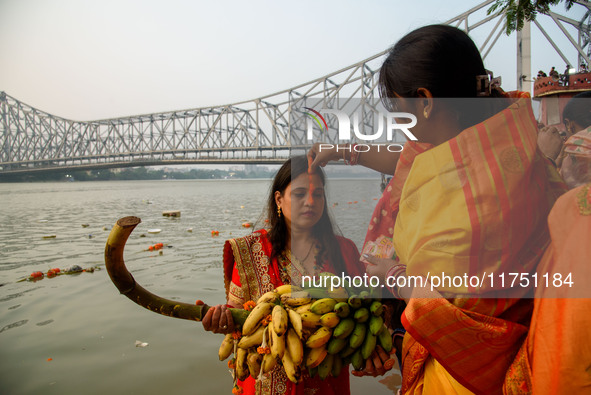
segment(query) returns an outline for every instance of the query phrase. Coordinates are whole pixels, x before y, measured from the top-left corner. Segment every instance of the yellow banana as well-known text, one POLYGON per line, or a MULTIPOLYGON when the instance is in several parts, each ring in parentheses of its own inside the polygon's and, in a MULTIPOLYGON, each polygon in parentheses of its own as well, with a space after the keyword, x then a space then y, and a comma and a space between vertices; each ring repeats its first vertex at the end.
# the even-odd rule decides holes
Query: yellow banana
POLYGON ((295 307, 295 311, 300 315, 306 312, 309 312, 312 304, 311 302, 300 306, 295 307))
POLYGON ((282 362, 284 370, 289 380, 294 383, 298 383, 301 377, 300 370, 299 366, 295 364, 292 360, 288 351, 286 351, 282 358, 282 362))
POLYGON ((294 307, 304 305, 311 302, 310 294, 306 291, 296 291, 294 292, 286 293, 281 296, 281 300, 283 304, 294 307))
POLYGON ((271 344, 270 346, 272 355, 280 360, 282 358, 285 351, 285 336, 279 336, 273 329, 270 324, 269 327, 270 327, 269 331, 271 335, 271 344))
POLYGON ((232 334, 227 334, 224 338, 220 346, 218 354, 219 356, 220 361, 222 361, 226 359, 230 356, 233 351, 234 347, 234 340, 232 334))
POLYGON ((316 314, 322 315, 332 311, 337 302, 335 299, 329 298, 323 298, 314 302, 310 308, 310 311, 316 314))
POLYGON ((303 360, 303 345, 302 341, 293 328, 289 328, 286 335, 286 348, 290 355, 291 359, 295 365, 300 365, 303 360))
POLYGON ((286 332, 288 324, 288 315, 285 309, 280 305, 276 305, 272 311, 272 320, 271 324, 273 325, 273 329, 277 335, 282 336, 286 332))
POLYGON ((314 368, 318 366, 324 359, 328 354, 326 347, 322 346, 323 347, 314 348, 309 350, 306 359, 306 366, 309 368, 314 368))
POLYGON ((236 375, 239 380, 243 381, 248 377, 249 373, 248 367, 246 363, 247 355, 248 353, 246 349, 238 348, 236 354, 236 375))
POLYGON ((249 372, 252 377, 256 379, 259 375, 261 370, 261 365, 263 357, 263 355, 262 355, 255 351, 256 352, 250 352, 247 357, 247 364, 249 372))
POLYGON ((264 303, 256 305, 247 317, 243 325, 242 330, 242 335, 247 336, 253 333, 259 325, 262 319, 271 313, 274 306, 274 303, 265 302, 264 303))
POLYGON ((296 286, 293 286, 289 284, 284 284, 286 285, 282 285, 276 288, 274 291, 280 295, 301 290, 301 288, 296 286))
POLYGON ((272 356, 272 354, 265 354, 263 358, 263 360, 261 369, 263 373, 263 374, 267 373, 273 369, 276 365, 277 362, 275 357, 272 356))
POLYGON ((302 339, 303 335, 302 329, 303 329, 302 319, 300 315, 295 311, 291 309, 288 309, 287 311, 289 319, 290 322, 292 327, 295 331, 299 338, 302 339))
POLYGON ((269 291, 262 295, 257 301, 257 305, 265 302, 274 303, 278 301, 280 296, 277 292, 271 291, 269 291))
POLYGON ((340 320, 338 316, 335 312, 330 312, 321 316, 320 322, 322 326, 328 327, 329 328, 333 328, 337 326, 339 324, 340 320))
POLYGON ((315 333, 310 336, 306 342, 306 346, 309 348, 317 348, 322 346, 326 344, 330 339, 332 335, 332 330, 328 328, 324 327, 320 327, 315 333))
POLYGON ((265 330, 265 326, 264 328, 261 324, 256 331, 252 335, 243 336, 238 343, 239 348, 247 349, 253 347, 261 345, 263 340, 263 334, 265 330))
POLYGON ((302 324, 304 327, 313 328, 320 326, 320 320, 321 316, 313 313, 309 311, 301 314, 301 318, 302 324))

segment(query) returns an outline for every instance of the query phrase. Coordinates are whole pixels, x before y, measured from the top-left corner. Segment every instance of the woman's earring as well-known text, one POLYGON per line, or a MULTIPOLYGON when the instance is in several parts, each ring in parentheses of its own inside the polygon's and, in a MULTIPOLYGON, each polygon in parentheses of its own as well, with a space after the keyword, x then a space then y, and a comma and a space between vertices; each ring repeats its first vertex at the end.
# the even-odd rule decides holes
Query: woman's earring
POLYGON ((429 113, 427 109, 424 109, 424 110, 423 114, 425 119, 428 119, 429 117, 429 113))
POLYGON ((281 216, 281 208, 278 204, 277 208, 277 212, 279 219, 281 216))

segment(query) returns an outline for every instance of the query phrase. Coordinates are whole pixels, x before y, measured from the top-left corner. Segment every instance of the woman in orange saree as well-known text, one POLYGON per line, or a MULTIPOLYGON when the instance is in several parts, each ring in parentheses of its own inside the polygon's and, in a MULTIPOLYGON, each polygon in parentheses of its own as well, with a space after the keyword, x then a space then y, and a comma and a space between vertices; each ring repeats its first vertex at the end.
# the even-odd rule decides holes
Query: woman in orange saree
MULTIPOLYGON (((304 156, 290 158, 280 169, 274 179, 268 201, 267 215, 269 219, 269 228, 258 230, 247 236, 226 241, 223 254, 224 278, 228 306, 240 307, 247 301, 255 301, 263 294, 281 285, 296 282, 304 275, 317 275, 323 272, 360 274, 359 253, 354 243, 350 240, 335 234, 327 209, 324 188, 325 180, 323 171, 307 174, 308 163, 304 156)), ((350 394, 348 364, 338 377, 331 377, 321 380, 317 377, 311 378, 305 372, 301 383, 295 384, 289 381, 282 368, 278 366, 259 381, 250 377, 237 383, 245 394, 281 395, 330 394, 350 394)), ((217 306, 209 311, 203 321, 206 329, 218 332, 227 333, 233 329, 231 319, 225 317, 225 307, 217 306)))
MULTIPOLYGON (((549 241, 545 218, 563 186, 554 168, 537 150, 537 125, 529 101, 521 95, 508 95, 501 91, 485 70, 476 46, 463 31, 447 26, 435 25, 421 28, 409 33, 394 46, 380 71, 380 90, 386 106, 395 111, 417 114, 417 125, 411 129, 419 142, 407 142, 399 156, 364 152, 357 160, 360 164, 383 171, 389 162, 394 176, 375 209, 369 228, 365 244, 382 236, 391 238, 397 260, 368 257, 367 273, 384 279, 392 276, 429 278, 435 274, 458 278, 495 279, 504 272, 534 272, 549 241)), ((520 298, 532 290, 525 288, 504 292, 494 283, 483 281, 475 286, 465 281, 458 286, 438 284, 433 292, 425 294, 421 288, 410 299, 400 319, 406 330, 402 353, 402 394, 458 393, 500 394, 506 372, 526 335, 533 304, 531 300, 520 298)), ((313 149, 310 154, 318 164, 338 158, 313 149)))

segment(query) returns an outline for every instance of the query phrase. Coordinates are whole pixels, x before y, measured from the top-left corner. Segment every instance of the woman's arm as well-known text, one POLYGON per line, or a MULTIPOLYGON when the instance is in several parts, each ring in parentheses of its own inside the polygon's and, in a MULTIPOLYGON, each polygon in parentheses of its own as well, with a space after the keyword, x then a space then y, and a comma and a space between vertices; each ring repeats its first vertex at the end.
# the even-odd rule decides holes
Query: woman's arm
MULTIPOLYGON (((393 175, 398 160, 400 156, 400 152, 390 152, 385 145, 367 145, 363 144, 363 149, 359 148, 357 164, 358 164, 385 174, 393 175)), ((319 166, 323 167, 331 161, 345 160, 350 161, 352 156, 352 148, 351 144, 343 144, 335 145, 331 144, 315 143, 307 154, 310 163, 310 172, 319 166)))

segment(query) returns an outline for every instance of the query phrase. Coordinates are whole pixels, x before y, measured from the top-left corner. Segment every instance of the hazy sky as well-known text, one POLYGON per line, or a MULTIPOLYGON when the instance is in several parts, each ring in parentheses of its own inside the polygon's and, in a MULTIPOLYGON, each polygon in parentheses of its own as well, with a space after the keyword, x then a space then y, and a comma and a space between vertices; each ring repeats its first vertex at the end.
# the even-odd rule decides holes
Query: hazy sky
MULTIPOLYGON (((295 86, 362 60, 386 49, 412 29, 428 24, 444 22, 480 3, 476 1, 455 0, 387 1, 281 1, 93 0, 0 0, 0 90, 38 109, 73 120, 88 120, 224 104, 251 99, 295 86)), ((486 66, 502 76, 504 89, 515 89, 515 35, 507 37, 503 35, 485 62, 486 66)), ((555 66, 562 72, 565 65, 546 42, 536 28, 532 26, 532 73, 555 66)), ((492 26, 480 28, 471 34, 479 46, 484 40, 492 26)), ((579 20, 585 11, 581 6, 575 6, 568 15, 579 20)), ((564 49, 565 54, 576 63, 574 50, 564 49)), ((566 39, 560 38, 561 48, 568 48, 566 39)), ((550 31, 558 38, 559 30, 554 26, 550 31)), ((564 13, 564 5, 558 5, 555 10, 564 13)))

